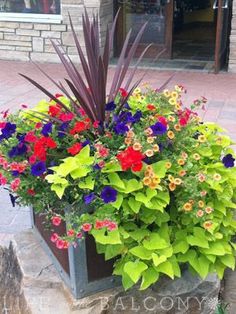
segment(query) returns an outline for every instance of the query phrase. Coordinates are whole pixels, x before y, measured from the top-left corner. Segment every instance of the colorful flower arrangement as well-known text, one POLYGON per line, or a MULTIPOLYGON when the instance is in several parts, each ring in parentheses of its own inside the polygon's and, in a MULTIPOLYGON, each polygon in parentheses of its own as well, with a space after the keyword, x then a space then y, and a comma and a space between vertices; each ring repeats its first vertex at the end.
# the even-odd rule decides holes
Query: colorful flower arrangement
MULTIPOLYGON (((233 240, 236 228, 236 222, 234 218, 236 187, 235 153, 231 147, 232 141, 221 127, 214 123, 203 123, 195 110, 205 105, 206 98, 198 99, 188 108, 184 107, 181 98, 185 90, 183 86, 175 86, 174 90, 155 90, 143 84, 141 89, 135 85, 129 90, 114 82, 123 83, 118 74, 124 74, 121 67, 116 72, 113 82, 110 95, 106 100, 96 98, 97 80, 94 85, 88 79, 90 88, 82 95, 83 90, 80 84, 76 87, 68 81, 74 96, 67 93, 54 95, 44 90, 51 99, 42 101, 33 109, 22 108, 19 112, 5 116, 0 125, 0 184, 10 191, 12 202, 32 206, 36 212, 46 215, 51 223, 52 232, 51 239, 58 249, 66 249, 71 245, 75 245, 89 234, 94 237, 98 252, 104 254, 106 259, 116 258, 113 274, 121 276, 125 290, 140 282, 140 289, 144 290, 157 281, 163 273, 173 279, 181 276, 181 265, 188 264, 190 270, 204 278, 211 272, 215 272, 222 278, 226 267, 235 268, 235 244, 233 240), (67 222, 67 234, 59 235, 53 230, 63 222, 67 222)), ((83 65, 89 79, 94 69, 94 64, 89 61, 83 65)), ((92 24, 88 24, 93 33, 97 34, 96 18, 92 24)), ((102 59, 98 53, 96 60, 98 67, 102 59)), ((120 64, 126 64, 124 53, 120 60, 120 64)), ((71 61, 64 65, 74 71, 71 61)), ((84 23, 90 23, 85 15, 84 23)), ((37 83, 28 78, 36 87, 37 83)), ((90 37, 90 50, 93 42, 90 37)))

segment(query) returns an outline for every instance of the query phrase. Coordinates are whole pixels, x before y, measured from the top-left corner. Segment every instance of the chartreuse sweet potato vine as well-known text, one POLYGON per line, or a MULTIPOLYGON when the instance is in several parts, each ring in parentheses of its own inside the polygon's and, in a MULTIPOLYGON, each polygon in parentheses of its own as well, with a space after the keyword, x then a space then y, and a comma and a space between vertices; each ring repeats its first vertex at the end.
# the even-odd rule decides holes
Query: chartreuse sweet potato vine
POLYGON ((22 204, 32 205, 37 212, 46 214, 52 222, 52 240, 58 248, 65 249, 70 245, 83 240, 87 232, 95 238, 98 252, 104 255, 106 259, 116 258, 114 274, 122 277, 123 286, 126 290, 139 282, 141 291, 158 281, 161 276, 166 275, 173 279, 181 276, 181 266, 187 264, 192 272, 204 278, 210 273, 215 272, 222 278, 226 267, 235 268, 235 244, 233 240, 236 228, 236 223, 234 218, 236 185, 235 155, 230 146, 233 142, 221 127, 213 123, 203 123, 194 110, 202 106, 206 99, 201 99, 188 109, 182 106, 181 97, 183 87, 177 85, 173 91, 158 92, 148 87, 134 91, 122 110, 116 106, 125 91, 121 90, 115 100, 106 105, 105 117, 107 122, 103 133, 99 132, 99 121, 92 121, 81 107, 75 115, 69 99, 61 95, 55 95, 60 101, 41 101, 35 110, 44 115, 43 120, 30 110, 25 110, 9 116, 1 124, 0 146, 1 154, 0 163, 1 167, 0 178, 1 185, 5 185, 12 195, 12 199, 22 204), (55 229, 65 219, 69 227, 66 235, 59 235, 55 229))

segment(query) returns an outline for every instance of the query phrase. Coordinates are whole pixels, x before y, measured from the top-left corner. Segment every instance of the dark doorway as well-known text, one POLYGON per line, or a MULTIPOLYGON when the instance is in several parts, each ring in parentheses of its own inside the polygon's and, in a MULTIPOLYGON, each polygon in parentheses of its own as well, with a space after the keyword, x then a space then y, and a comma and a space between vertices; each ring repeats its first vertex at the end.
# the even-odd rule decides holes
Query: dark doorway
POLYGON ((206 61, 214 61, 216 34, 216 26, 217 18, 215 10, 213 8, 214 0, 175 0, 173 41, 173 59, 180 59, 206 61))

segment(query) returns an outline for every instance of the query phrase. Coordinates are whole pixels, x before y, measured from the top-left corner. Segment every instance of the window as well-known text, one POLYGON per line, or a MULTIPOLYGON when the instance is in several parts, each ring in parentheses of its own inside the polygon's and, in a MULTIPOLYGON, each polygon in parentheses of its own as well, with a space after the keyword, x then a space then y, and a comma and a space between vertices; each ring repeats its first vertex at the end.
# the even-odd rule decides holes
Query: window
POLYGON ((60 0, 0 0, 0 13, 18 13, 25 14, 27 17, 27 14, 40 14, 59 15, 60 13, 60 0))

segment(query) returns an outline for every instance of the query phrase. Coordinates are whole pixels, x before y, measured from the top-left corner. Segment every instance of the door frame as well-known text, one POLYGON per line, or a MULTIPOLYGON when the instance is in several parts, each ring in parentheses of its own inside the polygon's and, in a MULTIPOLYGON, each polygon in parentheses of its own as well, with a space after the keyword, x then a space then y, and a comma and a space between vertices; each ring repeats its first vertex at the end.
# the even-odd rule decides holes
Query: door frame
POLYGON ((228 8, 224 8, 224 0, 218 0, 217 17, 216 34, 215 55, 215 74, 219 73, 226 58, 229 47, 229 40, 230 30, 229 23, 231 22, 232 18, 232 9, 231 0, 227 0, 228 6, 228 8), (225 44, 226 46, 222 48, 222 42, 224 34, 227 38, 225 44), (226 34, 223 33, 224 27, 226 27, 226 34), (227 10, 226 14, 226 22, 225 19, 225 11, 223 10, 227 10), (227 22, 227 25, 223 24, 227 22))
MULTIPOLYGON (((162 48, 166 50, 163 53, 164 58, 171 59, 172 55, 172 46, 173 30, 174 8, 174 0, 166 0, 165 9, 165 20, 166 18, 165 25, 165 47, 162 48)), ((118 1, 114 1, 114 17, 119 8, 120 8, 120 15, 117 21, 116 32, 114 50, 114 55, 115 57, 119 57, 125 37, 126 36, 125 31, 124 6, 118 4, 118 1)))

